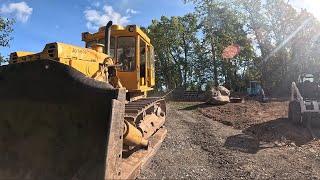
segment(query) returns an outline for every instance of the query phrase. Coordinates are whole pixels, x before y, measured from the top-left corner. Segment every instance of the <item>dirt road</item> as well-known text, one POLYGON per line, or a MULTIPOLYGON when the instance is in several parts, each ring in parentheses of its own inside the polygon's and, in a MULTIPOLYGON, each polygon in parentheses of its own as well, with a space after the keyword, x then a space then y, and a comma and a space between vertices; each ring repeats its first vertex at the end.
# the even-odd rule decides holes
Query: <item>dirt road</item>
POLYGON ((238 115, 255 102, 247 102, 249 103, 235 105, 231 104, 221 107, 215 107, 207 106, 197 103, 169 103, 168 118, 166 124, 168 131, 168 135, 161 148, 146 170, 140 175, 139 179, 179 179, 183 178, 190 179, 320 179, 320 145, 319 141, 312 141, 305 129, 294 126, 286 119, 286 102, 278 102, 265 105, 261 104, 253 104, 254 107, 258 107, 255 112, 250 111, 249 115, 244 114, 238 115), (224 112, 233 109, 231 112, 224 112))

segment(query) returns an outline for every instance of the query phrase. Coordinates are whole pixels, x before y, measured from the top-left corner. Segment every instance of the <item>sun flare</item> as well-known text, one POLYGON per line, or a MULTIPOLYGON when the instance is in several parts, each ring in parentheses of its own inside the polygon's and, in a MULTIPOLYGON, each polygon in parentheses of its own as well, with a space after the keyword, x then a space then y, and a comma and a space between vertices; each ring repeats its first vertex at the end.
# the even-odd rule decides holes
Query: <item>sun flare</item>
POLYGON ((319 19, 320 19, 320 10, 319 12, 320 6, 320 0, 292 0, 291 2, 292 4, 295 8, 301 10, 299 9, 304 8, 306 9, 319 19))

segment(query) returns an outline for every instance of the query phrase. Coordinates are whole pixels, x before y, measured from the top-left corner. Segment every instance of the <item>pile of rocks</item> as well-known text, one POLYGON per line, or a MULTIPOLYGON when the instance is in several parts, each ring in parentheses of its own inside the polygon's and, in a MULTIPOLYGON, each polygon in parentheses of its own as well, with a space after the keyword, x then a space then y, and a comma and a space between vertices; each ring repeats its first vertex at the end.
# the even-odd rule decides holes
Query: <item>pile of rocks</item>
POLYGON ((216 86, 218 87, 214 87, 207 93, 207 97, 208 97, 207 103, 214 105, 221 105, 226 104, 230 102, 230 91, 226 88, 222 86, 216 86))

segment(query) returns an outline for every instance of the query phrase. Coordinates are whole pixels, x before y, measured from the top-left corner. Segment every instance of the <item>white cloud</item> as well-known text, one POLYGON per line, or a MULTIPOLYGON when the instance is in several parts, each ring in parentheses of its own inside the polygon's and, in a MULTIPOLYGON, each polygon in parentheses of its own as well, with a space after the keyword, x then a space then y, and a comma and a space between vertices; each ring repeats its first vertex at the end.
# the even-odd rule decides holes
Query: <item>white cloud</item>
POLYGON ((96 2, 95 2, 92 4, 93 6, 98 8, 99 6, 100 8, 100 2, 98 1, 96 2))
POLYGON ((126 10, 126 13, 129 14, 138 14, 140 12, 133 9, 130 9, 130 8, 126 10))
POLYGON ((115 11, 112 6, 106 5, 104 5, 102 9, 88 9, 84 11, 85 19, 87 20, 87 24, 86 25, 89 30, 93 30, 94 31, 98 30, 99 27, 104 26, 108 23, 109 20, 113 21, 113 24, 121 25, 125 25, 129 23, 129 20, 130 16, 123 16, 118 12, 115 11))
POLYGON ((24 23, 28 21, 29 18, 33 11, 33 8, 29 7, 26 2, 23 1, 18 3, 3 4, 1 8, 0 9, 0 14, 8 15, 11 16, 15 17, 17 21, 20 21, 24 23))

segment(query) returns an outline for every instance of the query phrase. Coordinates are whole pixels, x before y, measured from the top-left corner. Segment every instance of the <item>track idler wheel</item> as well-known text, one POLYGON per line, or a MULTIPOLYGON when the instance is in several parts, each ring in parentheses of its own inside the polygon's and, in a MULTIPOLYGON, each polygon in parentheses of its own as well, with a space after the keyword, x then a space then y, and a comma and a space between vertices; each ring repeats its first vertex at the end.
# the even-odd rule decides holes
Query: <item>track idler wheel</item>
POLYGON ((148 147, 149 142, 147 141, 149 140, 144 139, 142 133, 134 126, 130 123, 128 121, 124 120, 124 144, 128 146, 135 146, 148 147))

